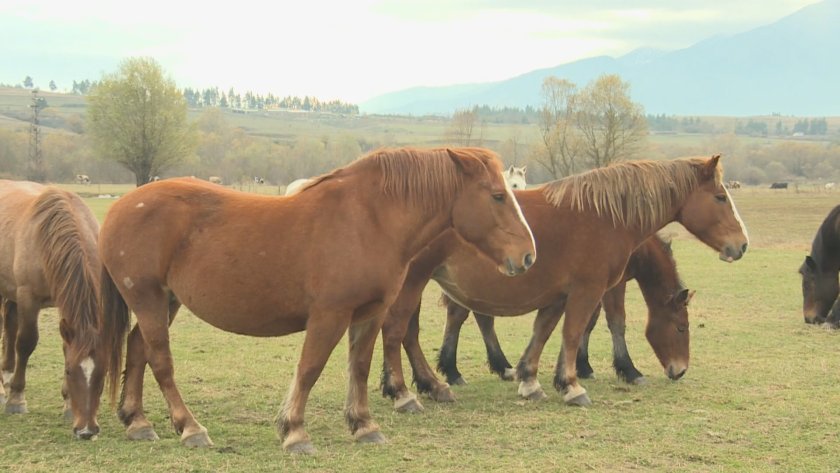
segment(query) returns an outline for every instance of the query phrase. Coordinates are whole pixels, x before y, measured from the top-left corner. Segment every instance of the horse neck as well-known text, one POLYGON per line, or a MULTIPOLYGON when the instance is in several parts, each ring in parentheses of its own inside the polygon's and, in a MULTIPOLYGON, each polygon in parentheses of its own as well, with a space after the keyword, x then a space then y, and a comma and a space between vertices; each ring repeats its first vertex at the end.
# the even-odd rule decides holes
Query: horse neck
POLYGON ((627 273, 636 279, 645 300, 649 307, 661 306, 682 287, 674 261, 666 253, 664 248, 653 249, 647 243, 633 254, 627 268, 627 273))
POLYGON ((812 258, 816 261, 820 269, 824 271, 833 272, 840 270, 840 206, 836 206, 829 214, 821 225, 812 244, 811 254, 812 258))

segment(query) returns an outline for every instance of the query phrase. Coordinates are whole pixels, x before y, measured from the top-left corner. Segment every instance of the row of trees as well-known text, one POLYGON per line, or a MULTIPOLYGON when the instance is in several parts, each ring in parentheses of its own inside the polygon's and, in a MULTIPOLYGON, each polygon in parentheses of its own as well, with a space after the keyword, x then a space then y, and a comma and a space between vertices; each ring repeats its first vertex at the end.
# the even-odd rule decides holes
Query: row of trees
POLYGON ((281 98, 271 93, 264 95, 258 94, 248 91, 243 94, 237 92, 232 88, 226 93, 215 87, 201 90, 186 88, 183 93, 189 107, 194 108, 211 107, 258 110, 271 109, 300 110, 304 111, 337 113, 346 114, 358 114, 359 110, 357 105, 343 102, 338 100, 322 101, 315 97, 306 96, 302 98, 295 96, 288 96, 281 98))

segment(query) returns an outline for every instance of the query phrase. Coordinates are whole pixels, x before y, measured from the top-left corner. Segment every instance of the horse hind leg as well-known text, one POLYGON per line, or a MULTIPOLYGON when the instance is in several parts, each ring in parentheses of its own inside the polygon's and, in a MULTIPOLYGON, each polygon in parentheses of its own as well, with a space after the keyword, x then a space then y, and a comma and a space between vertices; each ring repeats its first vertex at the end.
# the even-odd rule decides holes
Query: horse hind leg
POLYGON ((515 379, 515 371, 507 359, 500 345, 494 326, 495 319, 490 316, 473 312, 474 316, 483 338, 487 354, 488 364, 492 372, 497 374, 502 380, 511 381, 515 379))
POLYGON ((613 365, 619 378, 630 384, 643 384, 645 380, 644 376, 635 366, 629 354, 625 337, 626 317, 625 302, 625 283, 621 283, 605 293, 603 300, 605 315, 611 335, 613 348, 613 365))
POLYGON ((591 332, 593 331, 599 317, 600 316, 601 306, 599 305, 593 312, 584 334, 577 352, 576 363, 578 378, 593 379, 595 378, 594 370, 590 364, 588 351, 591 332))
POLYGON ((439 353, 437 367, 438 372, 445 375, 447 382, 451 385, 465 385, 466 381, 457 368, 457 351, 461 328, 466 320, 469 316, 470 311, 444 296, 444 298, 447 308, 447 317, 444 332, 444 338, 439 353))
POLYGON ((0 297, 0 316, 3 322, 2 328, 3 332, 2 337, 2 360, 0 360, 0 407, 6 403, 6 389, 8 389, 14 369, 15 361, 15 348, 18 330, 18 323, 16 303, 10 300, 5 300, 0 297))
MULTIPOLYGON (((411 320, 419 316, 420 306, 420 292, 415 293, 416 298, 406 293, 404 288, 398 299, 392 306, 382 326, 383 354, 383 362, 381 382, 382 395, 391 398, 394 402, 394 408, 397 412, 406 413, 421 412, 424 408, 415 394, 410 391, 406 385, 402 368, 401 351, 401 345, 413 336, 408 331, 411 320), (408 309, 413 305, 413 309, 408 309)), ((412 353, 409 352, 409 360, 412 353)))
POLYGON ((419 392, 428 394, 430 398, 437 402, 455 402, 455 396, 451 389, 449 384, 439 380, 431 366, 430 366, 419 342, 419 306, 417 311, 412 318, 409 324, 407 333, 403 341, 403 345, 406 351, 408 359, 412 368, 414 382, 419 392))
POLYGON ((592 312, 603 295, 603 290, 589 289, 579 292, 570 294, 566 307, 566 317, 563 327, 563 343, 556 367, 554 385, 557 390, 563 392, 565 404, 580 406, 586 406, 592 404, 585 390, 578 382, 576 363, 577 352, 587 325, 591 317, 592 312))

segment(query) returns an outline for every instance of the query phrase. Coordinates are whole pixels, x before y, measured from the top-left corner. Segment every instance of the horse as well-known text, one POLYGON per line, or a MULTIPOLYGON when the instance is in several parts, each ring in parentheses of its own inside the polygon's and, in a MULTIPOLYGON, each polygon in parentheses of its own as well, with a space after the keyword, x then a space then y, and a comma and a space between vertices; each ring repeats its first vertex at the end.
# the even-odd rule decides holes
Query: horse
POLYGON ((262 178, 257 176, 253 176, 253 183, 259 185, 261 185, 265 183, 265 180, 262 178))
POLYGON ((349 331, 349 384, 344 416, 356 441, 380 443, 385 439, 368 411, 367 382, 374 344, 387 309, 398 294, 411 258, 442 232, 450 230, 507 277, 525 272, 535 261, 533 237, 512 193, 503 180, 501 160, 494 152, 480 148, 399 149, 379 150, 318 178, 294 196, 268 196, 241 192, 189 179, 168 180, 143 186, 123 196, 110 209, 100 232, 100 253, 103 263, 103 309, 125 333, 130 309, 138 320, 128 337, 124 386, 118 412, 130 439, 157 439, 157 434, 145 416, 142 403, 143 374, 147 361, 165 396, 173 424, 184 446, 210 446, 212 440, 184 403, 174 381, 168 328, 182 303, 199 318, 222 330, 252 336, 278 336, 307 331, 294 379, 276 424, 285 449, 296 454, 315 452, 304 426, 304 410, 310 391, 344 332, 349 331))
POLYGON ((88 175, 81 174, 77 174, 76 176, 75 174, 75 181, 77 184, 90 185, 91 181, 88 175))
POLYGON ((731 181, 727 181, 725 185, 727 189, 740 189, 741 185, 740 181, 734 180, 729 180, 731 181))
MULTIPOLYGON (((668 223, 676 220, 707 245, 718 251, 720 260, 732 262, 741 258, 748 247, 747 231, 722 180, 720 155, 709 158, 685 158, 673 160, 623 162, 551 182, 536 188, 514 192, 534 235, 539 258, 532 268, 522 276, 506 281, 494 277, 483 260, 451 234, 443 234, 413 260, 400 295, 391 307, 383 329, 384 362, 381 388, 384 395, 391 397, 397 410, 417 410, 423 407, 405 385, 400 357, 400 348, 428 280, 433 278, 448 296, 461 305, 484 314, 496 316, 517 315, 537 310, 532 338, 516 369, 520 395, 528 399, 540 399, 546 396, 535 376, 541 351, 564 311, 563 346, 555 371, 554 385, 570 405, 587 405, 591 401, 576 377, 576 356, 583 334, 594 310, 607 290, 620 282, 631 253, 648 238, 668 223)), ((433 385, 418 387, 439 401, 455 400, 448 385, 437 380, 433 370, 425 362, 413 368, 427 379, 434 380, 433 385)), ((685 366, 676 365, 671 377, 678 377, 685 366)))
MULTIPOLYGON (((595 310, 583 336, 577 355, 576 363, 578 377, 583 378, 595 377, 588 356, 589 337, 599 317, 602 305, 604 309, 613 341, 613 365, 619 378, 630 384, 642 384, 645 379, 635 366, 629 354, 624 336, 626 315, 624 308, 626 282, 636 278, 648 307, 648 320, 646 336, 667 375, 675 376, 684 374, 689 362, 689 327, 687 305, 695 293, 685 288, 678 274, 669 243, 654 235, 648 239, 632 253, 620 282, 605 292, 600 305, 595 310)), ((457 368, 457 346, 461 327, 468 317, 470 310, 459 305, 443 294, 442 299, 448 311, 443 343, 439 351, 437 371, 444 374, 449 385, 467 384, 457 368)), ((483 314, 473 313, 484 340, 490 369, 504 380, 513 380, 514 371, 501 348, 494 327, 494 318, 483 314)), ((403 344, 413 366, 422 362, 418 338, 419 332, 412 330, 420 325, 412 322, 403 344)), ((430 381, 421 379, 415 374, 418 385, 427 386, 430 381)))
POLYGON ((798 270, 802 277, 803 309, 804 322, 811 324, 818 324, 827 323, 836 328, 840 325, 840 284, 838 284, 838 273, 840 269, 840 204, 829 212, 817 231, 812 243, 811 253, 806 258, 798 270))
POLYGON ((517 167, 512 165, 504 172, 505 179, 509 184, 512 189, 516 190, 525 189, 527 185, 526 177, 526 170, 527 166, 517 167))
MULTIPOLYGON (((98 223, 91 211, 76 194, 36 183, 0 180, 0 300, 2 304, 3 340, 2 381, 10 391, 4 405, 6 413, 27 413, 27 405, 24 393, 28 361, 38 342, 38 314, 42 308, 56 306, 59 313, 59 327, 65 359, 64 381, 62 391, 65 401, 65 418, 72 416, 72 431, 77 439, 92 439, 100 432, 96 417, 106 375, 119 372, 119 361, 112 357, 120 344, 109 344, 100 337, 100 330, 106 330, 98 318, 98 294, 101 265, 97 250, 98 223)), ((6 392, 0 384, 0 396, 6 392)))
POLYGON ((211 183, 221 185, 223 184, 223 181, 221 177, 217 176, 209 176, 208 181, 211 183))
POLYGON ((774 182, 770 185, 770 189, 788 189, 788 183, 786 182, 774 182))

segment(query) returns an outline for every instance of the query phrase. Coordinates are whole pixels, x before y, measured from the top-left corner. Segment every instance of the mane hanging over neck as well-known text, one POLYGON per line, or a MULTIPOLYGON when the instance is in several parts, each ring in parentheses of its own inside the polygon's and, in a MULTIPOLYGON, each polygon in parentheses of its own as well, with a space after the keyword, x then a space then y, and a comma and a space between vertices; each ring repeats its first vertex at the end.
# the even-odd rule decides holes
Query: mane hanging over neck
MULTIPOLYGON (((655 230, 657 224, 670 217, 669 213, 693 191, 699 182, 698 178, 709 158, 684 158, 675 160, 659 161, 632 161, 615 164, 562 179, 546 184, 543 191, 551 205, 560 206, 565 202, 577 211, 594 210, 598 215, 610 218, 615 226, 635 227, 645 231, 655 230)), ((721 183, 722 169, 718 163, 715 176, 716 183, 721 183)))
POLYGON ((399 149, 386 149, 375 151, 363 159, 378 163, 382 176, 382 190, 388 197, 403 201, 410 205, 423 207, 429 209, 437 209, 452 201, 462 185, 462 175, 446 148, 425 149, 401 148, 399 149))

